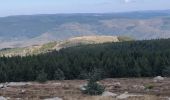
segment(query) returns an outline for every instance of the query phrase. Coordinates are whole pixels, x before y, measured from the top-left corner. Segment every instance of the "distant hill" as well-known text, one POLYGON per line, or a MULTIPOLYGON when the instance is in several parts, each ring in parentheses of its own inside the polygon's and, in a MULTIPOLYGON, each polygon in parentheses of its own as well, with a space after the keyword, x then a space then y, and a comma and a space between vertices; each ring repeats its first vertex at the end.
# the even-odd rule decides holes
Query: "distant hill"
POLYGON ((126 36, 141 40, 141 39, 164 38, 169 38, 170 36, 170 10, 162 10, 160 11, 150 11, 132 12, 118 13, 114 13, 96 14, 98 13, 90 14, 64 14, 30 15, 13 16, 5 17, 0 17, 0 48, 5 48, 24 47, 34 45, 41 45, 45 43, 56 41, 64 40, 75 37, 79 36, 92 35, 105 35, 122 36, 126 36))
POLYGON ((61 50, 59 49, 75 46, 77 46, 89 44, 97 44, 109 42, 115 42, 128 41, 133 40, 133 39, 126 37, 109 36, 98 36, 94 35, 96 36, 86 36, 71 38, 67 40, 59 41, 58 42, 56 41, 47 43, 40 45, 36 45, 20 48, 8 48, 0 50, 0 56, 10 56, 8 57, 15 56, 19 56, 34 55, 42 53, 45 53, 50 52, 56 50, 61 50))

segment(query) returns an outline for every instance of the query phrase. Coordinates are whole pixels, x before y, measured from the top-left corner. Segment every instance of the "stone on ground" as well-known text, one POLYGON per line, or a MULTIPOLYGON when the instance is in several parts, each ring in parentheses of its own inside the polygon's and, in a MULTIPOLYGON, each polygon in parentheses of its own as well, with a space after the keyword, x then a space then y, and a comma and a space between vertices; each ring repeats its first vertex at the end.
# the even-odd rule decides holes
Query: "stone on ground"
POLYGON ((126 92, 122 94, 118 96, 117 95, 117 99, 128 99, 130 97, 140 97, 144 95, 138 95, 132 94, 128 94, 128 92, 126 92))
POLYGON ((158 76, 154 78, 154 82, 159 82, 164 80, 164 77, 160 76, 158 76))
POLYGON ((31 83, 27 82, 11 82, 6 85, 8 86, 10 87, 11 86, 20 86, 31 85, 31 83))
POLYGON ((116 97, 118 95, 116 94, 108 91, 104 91, 106 92, 103 92, 102 96, 109 96, 116 97))
POLYGON ((7 100, 5 97, 1 96, 0 95, 0 100, 7 100))
POLYGON ((58 97, 54 97, 54 98, 43 99, 46 100, 63 100, 63 99, 58 97))

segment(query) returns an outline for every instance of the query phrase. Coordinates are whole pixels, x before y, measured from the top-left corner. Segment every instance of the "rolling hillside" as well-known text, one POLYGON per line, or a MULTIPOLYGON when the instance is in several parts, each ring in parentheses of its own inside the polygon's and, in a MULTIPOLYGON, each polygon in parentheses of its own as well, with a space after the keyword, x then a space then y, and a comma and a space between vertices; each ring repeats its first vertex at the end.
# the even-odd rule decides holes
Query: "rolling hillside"
POLYGON ((91 44, 97 44, 109 42, 114 42, 129 41, 133 39, 126 37, 109 36, 81 36, 83 37, 79 37, 71 38, 67 40, 51 42, 40 45, 36 45, 20 48, 10 48, 2 49, 0 52, 0 56, 19 56, 17 55, 22 56, 31 55, 49 52, 55 50, 60 50, 60 49, 69 47, 82 45, 91 44))

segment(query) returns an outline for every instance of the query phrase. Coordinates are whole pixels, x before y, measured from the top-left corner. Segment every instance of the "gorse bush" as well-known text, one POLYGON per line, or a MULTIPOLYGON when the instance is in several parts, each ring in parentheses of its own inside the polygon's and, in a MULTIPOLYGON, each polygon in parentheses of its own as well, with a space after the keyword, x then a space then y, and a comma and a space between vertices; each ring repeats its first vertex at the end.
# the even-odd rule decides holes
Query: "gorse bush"
POLYGON ((153 89, 154 87, 154 85, 150 84, 148 84, 144 86, 146 90, 147 89, 153 89))
POLYGON ((85 94, 92 95, 98 95, 102 94, 105 90, 105 88, 101 85, 96 82, 100 80, 101 80, 103 76, 102 75, 102 71, 98 69, 96 69, 90 74, 92 75, 88 78, 90 78, 88 82, 87 86, 83 87, 86 89, 83 91, 81 91, 85 94))
POLYGON ((84 86, 85 90, 81 91, 85 94, 92 95, 100 95, 105 91, 105 87, 99 84, 98 84, 96 80, 97 80, 97 77, 95 76, 94 75, 92 79, 92 76, 88 82, 87 86, 84 86))
POLYGON ((101 85, 100 85, 94 81, 89 81, 87 86, 85 86, 85 90, 83 92, 84 94, 93 95, 101 95, 105 90, 105 88, 101 85))

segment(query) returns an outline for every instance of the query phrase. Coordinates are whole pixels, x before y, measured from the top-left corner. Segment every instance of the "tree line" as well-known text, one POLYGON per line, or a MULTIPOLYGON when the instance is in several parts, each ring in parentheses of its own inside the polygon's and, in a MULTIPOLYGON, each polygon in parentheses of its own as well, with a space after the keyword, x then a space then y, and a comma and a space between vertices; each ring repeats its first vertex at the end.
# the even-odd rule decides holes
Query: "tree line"
POLYGON ((24 57, 16 56, 18 57, 0 57, 0 82, 15 81, 34 81, 42 77, 46 77, 47 80, 78 79, 88 79, 91 75, 95 75, 101 78, 106 78, 129 77, 151 77, 160 75, 163 76, 170 76, 170 39, 158 39, 156 40, 151 40, 133 41, 114 43, 95 44, 91 45, 85 45, 73 47, 66 48, 59 51, 54 51, 49 53, 37 55, 28 56, 24 57))

